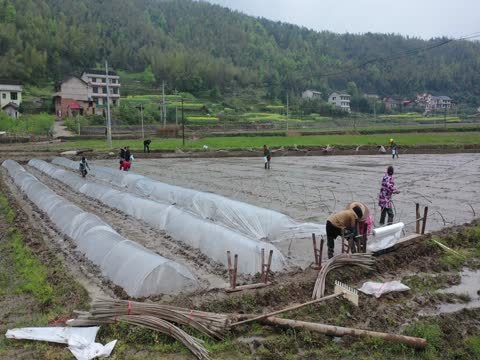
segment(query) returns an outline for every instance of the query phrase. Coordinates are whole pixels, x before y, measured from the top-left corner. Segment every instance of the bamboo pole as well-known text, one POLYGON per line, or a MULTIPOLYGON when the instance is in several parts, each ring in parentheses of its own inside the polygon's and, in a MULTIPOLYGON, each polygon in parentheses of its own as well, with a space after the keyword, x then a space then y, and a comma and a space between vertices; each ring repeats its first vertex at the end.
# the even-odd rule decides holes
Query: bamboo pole
POLYGON ((309 301, 309 302, 304 303, 295 305, 276 311, 262 315, 257 316, 241 321, 233 323, 229 326, 235 326, 255 321, 267 318, 283 313, 290 311, 291 311, 313 304, 325 301, 334 298, 338 297, 343 295, 343 293, 339 293, 335 294, 329 295, 319 299, 309 301))
POLYGON ((366 330, 351 328, 328 325, 294 320, 278 318, 276 317, 270 317, 261 320, 263 322, 272 325, 296 329, 298 328, 312 331, 331 336, 344 336, 367 337, 373 337, 380 338, 384 340, 402 344, 419 349, 425 349, 427 344, 426 340, 422 338, 411 337, 402 335, 392 334, 366 330))

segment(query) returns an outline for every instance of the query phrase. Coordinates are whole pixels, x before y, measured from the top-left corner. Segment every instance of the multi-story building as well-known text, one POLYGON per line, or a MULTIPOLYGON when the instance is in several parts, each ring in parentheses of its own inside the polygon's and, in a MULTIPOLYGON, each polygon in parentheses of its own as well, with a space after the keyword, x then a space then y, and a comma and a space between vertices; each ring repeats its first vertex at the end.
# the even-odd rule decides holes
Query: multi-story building
MULTIPOLYGON (((81 79, 89 85, 88 96, 95 103, 97 108, 101 108, 107 105, 107 76, 105 70, 99 70, 91 69, 83 72, 81 79)), ((109 69, 108 75, 109 83, 110 105, 119 105, 120 99, 120 78, 115 71, 109 69)))
POLYGON ((96 114, 95 105, 91 98, 88 97, 88 84, 84 81, 74 76, 71 76, 60 82, 56 86, 56 91, 53 96, 54 100, 56 114, 58 118, 71 117, 78 115, 91 115, 96 114))
POLYGON ((305 99, 310 100, 314 100, 321 99, 322 97, 322 93, 318 91, 306 89, 302 94, 302 98, 305 99))
POLYGON ((453 108, 454 104, 451 98, 447 96, 432 96, 434 95, 423 93, 425 94, 417 94, 417 103, 421 105, 421 106, 425 106, 425 114, 433 111, 443 111, 453 108))
POLYGON ((0 80, 0 109, 15 118, 19 118, 19 107, 22 102, 22 91, 23 89, 21 83, 16 81, 0 80))
POLYGON ((329 96, 328 101, 329 103, 333 104, 337 107, 344 111, 350 112, 351 111, 350 106, 350 101, 351 97, 348 93, 344 92, 334 92, 329 96))

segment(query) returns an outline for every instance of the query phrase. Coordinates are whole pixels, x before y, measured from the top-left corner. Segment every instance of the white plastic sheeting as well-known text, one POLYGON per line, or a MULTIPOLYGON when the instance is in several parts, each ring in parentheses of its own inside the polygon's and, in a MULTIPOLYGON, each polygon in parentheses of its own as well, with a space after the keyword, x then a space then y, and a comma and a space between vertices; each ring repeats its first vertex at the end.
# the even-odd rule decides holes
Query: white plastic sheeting
POLYGON ((117 341, 116 339, 105 345, 95 342, 95 340, 99 327, 72 328, 70 327, 44 327, 40 328, 21 328, 8 330, 5 336, 9 339, 17 339, 43 341, 65 344, 68 344, 69 349, 77 360, 88 360, 96 358, 104 358, 109 357, 117 341))
POLYGON ((16 184, 39 208, 47 213, 49 217, 59 230, 73 239, 81 252, 90 260, 99 267, 103 275, 124 289, 131 297, 139 297, 162 294, 173 294, 194 289, 198 284, 196 279, 188 269, 181 265, 163 257, 135 243, 124 238, 96 216, 86 212, 59 196, 13 160, 7 160, 1 165, 6 168, 16 184))
POLYGON ((376 282, 365 282, 359 290, 360 291, 366 294, 373 295, 378 298, 384 294, 392 292, 398 292, 407 291, 411 289, 399 281, 389 281, 384 283, 376 282))
POLYGON ((372 233, 373 233, 373 237, 369 237, 367 244, 367 250, 372 252, 377 251, 388 248, 396 244, 400 240, 404 227, 404 223, 400 222, 394 224, 374 229, 372 233))
MULTIPOLYGON (((169 204, 174 204, 178 207, 189 211, 204 219, 207 219, 241 233, 251 238, 271 242, 276 242, 301 238, 310 238, 312 233, 325 234, 325 226, 312 223, 299 223, 288 216, 272 210, 262 208, 227 198, 216 194, 208 193, 163 183, 144 176, 128 172, 124 172, 114 169, 92 165, 91 175, 99 179, 113 184, 120 187, 125 187, 135 193, 169 204)), ((75 170, 78 168, 78 163, 64 158, 54 158, 53 163, 75 170)))
POLYGON ((163 230, 175 239, 183 242, 197 249, 217 262, 226 265, 227 259, 226 254, 229 250, 234 254, 239 254, 238 272, 243 273, 254 274, 261 271, 261 251, 263 247, 268 255, 270 250, 274 251, 271 269, 275 271, 285 270, 286 265, 284 257, 281 252, 272 245, 268 243, 248 238, 242 234, 235 232, 228 228, 203 219, 187 211, 180 209, 175 206, 143 198, 130 193, 113 189, 109 186, 85 180, 77 174, 65 170, 41 160, 31 159, 29 165, 62 182, 74 190, 143 221, 156 228, 163 230))

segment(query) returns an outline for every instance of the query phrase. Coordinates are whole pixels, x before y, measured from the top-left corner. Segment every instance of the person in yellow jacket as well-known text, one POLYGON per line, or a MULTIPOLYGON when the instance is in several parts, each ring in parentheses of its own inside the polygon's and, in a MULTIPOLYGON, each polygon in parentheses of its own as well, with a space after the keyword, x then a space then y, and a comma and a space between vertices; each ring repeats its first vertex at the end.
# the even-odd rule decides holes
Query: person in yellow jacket
POLYGON ((345 230, 346 233, 350 232, 356 235, 356 221, 361 219, 363 216, 362 209, 358 206, 354 206, 353 209, 349 209, 338 212, 331 215, 327 218, 326 225, 327 242, 328 252, 328 258, 332 258, 334 254, 335 239, 342 234, 342 230, 345 230))

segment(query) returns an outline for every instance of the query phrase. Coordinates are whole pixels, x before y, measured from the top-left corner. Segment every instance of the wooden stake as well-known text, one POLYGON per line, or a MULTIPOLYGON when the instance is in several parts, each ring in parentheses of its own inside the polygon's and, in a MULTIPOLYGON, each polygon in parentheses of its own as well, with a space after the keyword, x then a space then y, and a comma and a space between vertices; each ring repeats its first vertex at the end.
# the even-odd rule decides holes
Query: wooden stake
POLYGON ((228 273, 229 277, 230 287, 233 287, 233 272, 231 259, 231 255, 230 251, 227 251, 227 255, 228 273))
POLYGON ((234 264, 233 277, 233 281, 232 288, 235 289, 236 287, 237 278, 238 260, 238 254, 235 254, 234 259, 234 264))
POLYGON ((416 231, 415 231, 418 235, 420 232, 420 207, 419 203, 416 203, 416 231))
POLYGON ((428 213, 428 207, 425 207, 424 212, 423 220, 422 225, 422 230, 421 234, 423 235, 425 232, 426 224, 428 213))
POLYGON ((268 262, 266 267, 265 274, 264 283, 267 284, 272 260, 273 254, 273 250, 270 250, 269 255, 268 262))

